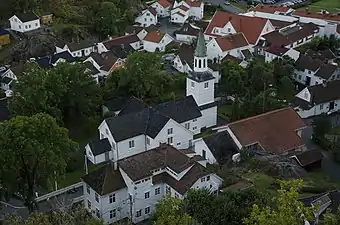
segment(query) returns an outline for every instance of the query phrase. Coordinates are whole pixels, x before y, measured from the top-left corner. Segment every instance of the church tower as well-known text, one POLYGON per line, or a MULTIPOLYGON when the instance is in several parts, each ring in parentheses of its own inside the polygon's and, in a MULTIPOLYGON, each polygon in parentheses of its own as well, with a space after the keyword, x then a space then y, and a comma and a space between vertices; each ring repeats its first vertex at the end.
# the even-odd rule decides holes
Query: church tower
POLYGON ((186 88, 186 96, 192 95, 196 101, 199 107, 206 104, 214 102, 214 78, 212 74, 208 70, 207 48, 206 47, 204 37, 202 31, 200 31, 197 42, 195 51, 194 52, 194 60, 193 71, 188 74, 186 88))
POLYGON ((188 96, 192 95, 200 109, 202 116, 200 120, 200 128, 215 126, 217 122, 217 105, 214 100, 215 82, 215 78, 208 70, 207 48, 206 47, 204 37, 202 31, 200 31, 194 53, 194 60, 193 71, 188 74, 186 81, 186 95, 188 96))

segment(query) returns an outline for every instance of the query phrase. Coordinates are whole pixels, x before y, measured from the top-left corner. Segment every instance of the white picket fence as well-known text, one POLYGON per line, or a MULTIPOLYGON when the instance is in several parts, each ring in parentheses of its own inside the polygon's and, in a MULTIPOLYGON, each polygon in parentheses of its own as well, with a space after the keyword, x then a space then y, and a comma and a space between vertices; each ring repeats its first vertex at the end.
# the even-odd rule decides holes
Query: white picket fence
MULTIPOLYGON (((35 202, 40 202, 53 197, 66 193, 66 192, 75 188, 79 188, 79 187, 83 186, 83 182, 79 182, 79 183, 74 184, 61 189, 59 189, 55 191, 49 193, 42 196, 40 196, 35 199, 37 201, 35 202)), ((82 198, 84 197, 82 196, 81 196, 82 198)))

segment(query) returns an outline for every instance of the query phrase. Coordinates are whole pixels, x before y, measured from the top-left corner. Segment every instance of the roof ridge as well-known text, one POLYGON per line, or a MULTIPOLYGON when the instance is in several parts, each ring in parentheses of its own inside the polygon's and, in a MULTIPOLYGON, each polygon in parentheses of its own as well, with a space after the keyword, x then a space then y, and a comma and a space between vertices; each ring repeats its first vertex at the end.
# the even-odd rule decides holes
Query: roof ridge
POLYGON ((292 109, 292 108, 288 106, 289 107, 282 108, 267 112, 257 115, 249 117, 236 121, 232 122, 228 124, 225 124, 228 126, 233 125, 238 123, 247 121, 253 119, 265 116, 271 114, 286 110, 291 109, 292 109))

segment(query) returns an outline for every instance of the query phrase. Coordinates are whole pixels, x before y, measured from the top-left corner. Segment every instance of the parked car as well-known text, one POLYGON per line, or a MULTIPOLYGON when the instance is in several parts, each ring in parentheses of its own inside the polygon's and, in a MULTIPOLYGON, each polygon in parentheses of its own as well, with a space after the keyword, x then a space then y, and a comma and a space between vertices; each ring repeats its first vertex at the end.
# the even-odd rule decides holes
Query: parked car
POLYGON ((229 5, 231 4, 227 1, 225 1, 224 3, 225 5, 229 5))

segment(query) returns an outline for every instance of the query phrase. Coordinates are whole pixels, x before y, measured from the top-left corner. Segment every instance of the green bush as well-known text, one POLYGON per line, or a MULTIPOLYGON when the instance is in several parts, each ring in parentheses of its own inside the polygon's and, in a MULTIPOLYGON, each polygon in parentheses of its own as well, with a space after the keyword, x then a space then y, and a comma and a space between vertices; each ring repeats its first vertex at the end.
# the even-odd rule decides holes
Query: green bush
POLYGON ((0 99, 7 97, 5 96, 7 95, 3 92, 0 92, 0 99))

